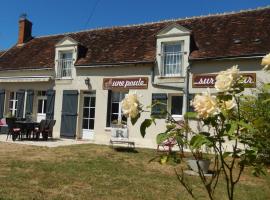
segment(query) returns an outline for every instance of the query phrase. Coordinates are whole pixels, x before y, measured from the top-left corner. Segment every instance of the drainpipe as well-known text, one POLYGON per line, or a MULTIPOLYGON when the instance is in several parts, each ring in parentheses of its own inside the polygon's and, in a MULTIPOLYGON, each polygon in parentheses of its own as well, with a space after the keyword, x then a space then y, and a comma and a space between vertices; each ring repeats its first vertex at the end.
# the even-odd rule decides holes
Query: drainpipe
POLYGON ((185 85, 184 92, 186 96, 185 95, 186 99, 185 112, 187 112, 189 108, 189 86, 190 70, 190 65, 188 65, 186 69, 186 74, 185 85))

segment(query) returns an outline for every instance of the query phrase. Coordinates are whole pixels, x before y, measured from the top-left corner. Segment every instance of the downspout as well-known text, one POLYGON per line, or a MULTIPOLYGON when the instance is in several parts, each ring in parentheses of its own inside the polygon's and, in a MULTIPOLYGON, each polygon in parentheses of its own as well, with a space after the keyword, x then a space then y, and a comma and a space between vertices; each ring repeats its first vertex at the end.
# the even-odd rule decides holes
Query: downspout
POLYGON ((186 105, 185 112, 188 112, 189 108, 189 86, 190 70, 190 65, 188 65, 186 69, 186 74, 185 85, 184 92, 186 95, 186 105))

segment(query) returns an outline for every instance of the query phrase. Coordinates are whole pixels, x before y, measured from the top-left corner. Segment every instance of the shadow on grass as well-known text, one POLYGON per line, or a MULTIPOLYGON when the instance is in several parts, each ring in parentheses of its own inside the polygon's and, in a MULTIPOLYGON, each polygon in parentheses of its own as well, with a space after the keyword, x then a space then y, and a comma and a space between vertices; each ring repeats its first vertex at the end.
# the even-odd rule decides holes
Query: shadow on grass
POLYGON ((112 149, 116 150, 114 151, 121 152, 134 153, 138 153, 138 151, 133 148, 125 147, 116 147, 112 149))

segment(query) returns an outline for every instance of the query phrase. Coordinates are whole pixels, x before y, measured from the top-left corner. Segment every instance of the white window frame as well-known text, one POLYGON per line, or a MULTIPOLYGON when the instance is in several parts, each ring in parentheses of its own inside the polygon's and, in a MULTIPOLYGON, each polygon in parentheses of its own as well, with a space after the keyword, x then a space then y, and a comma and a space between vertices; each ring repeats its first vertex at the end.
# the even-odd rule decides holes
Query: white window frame
POLYGON ((183 98, 182 101, 182 114, 180 115, 173 114, 171 113, 173 118, 174 120, 178 121, 183 119, 184 113, 184 105, 185 107, 184 100, 184 96, 183 94, 169 93, 168 96, 168 110, 171 112, 172 106, 172 97, 175 96, 181 96, 183 98))
POLYGON ((74 59, 73 50, 62 50, 64 51, 59 51, 58 54, 57 66, 56 77, 59 79, 68 79, 72 78, 72 74, 74 63, 74 59), (69 59, 64 59, 61 57, 65 54, 69 54, 69 53, 71 54, 71 58, 69 59), (67 66, 69 67, 66 69, 64 74, 64 67, 67 66))
MULTIPOLYGON (((179 77, 183 75, 183 71, 184 69, 183 64, 184 50, 183 52, 184 42, 182 41, 173 41, 169 42, 162 42, 161 45, 161 76, 164 77, 179 77), (168 70, 165 70, 166 65, 165 61, 166 59, 165 46, 168 45, 176 45, 174 44, 179 44, 180 46, 180 51, 178 53, 180 54, 172 53, 177 55, 172 55, 174 56, 180 56, 178 66, 175 67, 178 67, 179 72, 174 72, 172 71, 171 73, 165 72, 168 70)), ((174 57, 172 57, 171 60, 174 61, 177 59, 174 57)), ((174 63, 170 64, 173 65, 177 65, 174 63)), ((177 71, 177 69, 174 70, 177 71)))
POLYGON ((110 127, 112 127, 112 123, 113 124, 111 120, 113 114, 117 114, 118 116, 117 123, 120 124, 121 124, 123 115, 121 104, 121 101, 123 100, 119 101, 120 100, 116 101, 113 101, 112 97, 113 95, 113 93, 120 93, 120 99, 123 99, 124 99, 126 94, 128 94, 128 91, 113 91, 112 89, 111 94, 112 92, 110 102, 111 106, 110 113, 109 118, 110 116, 110 127), (112 110, 112 104, 114 103, 118 103, 118 111, 117 113, 113 113, 112 110))
POLYGON ((11 91, 10 93, 9 91, 9 103, 8 107, 9 109, 9 113, 10 111, 12 116, 16 116, 17 112, 18 101, 17 97, 17 93, 15 91, 11 91), (13 99, 11 99, 11 94, 14 93, 13 99), (12 104, 12 107, 9 105, 12 104))

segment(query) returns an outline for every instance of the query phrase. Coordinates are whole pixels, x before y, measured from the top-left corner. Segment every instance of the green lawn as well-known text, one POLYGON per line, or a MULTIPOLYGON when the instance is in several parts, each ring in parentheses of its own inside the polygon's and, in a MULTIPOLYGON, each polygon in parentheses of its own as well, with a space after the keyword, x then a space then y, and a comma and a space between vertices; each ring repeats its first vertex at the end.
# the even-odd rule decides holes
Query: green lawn
MULTIPOLYGON (((138 149, 136 153, 115 151, 106 146, 88 144, 82 145, 53 148, 37 147, 4 143, 0 143, 0 199, 58 199, 56 200, 65 199, 126 199, 177 199, 186 200, 190 199, 187 193, 184 189, 178 182, 174 173, 174 168, 177 165, 161 165, 157 162, 147 163, 155 154, 154 150, 138 149)), ((247 171, 238 187, 237 199, 250 200, 259 200, 270 199, 270 177, 269 172, 266 177, 258 178, 254 177, 247 171)), ((198 177, 189 177, 189 180, 200 199, 205 199, 203 191, 200 186, 198 177)), ((225 199, 224 192, 220 189, 223 183, 219 187, 216 194, 220 200, 225 199)))

